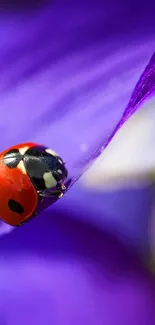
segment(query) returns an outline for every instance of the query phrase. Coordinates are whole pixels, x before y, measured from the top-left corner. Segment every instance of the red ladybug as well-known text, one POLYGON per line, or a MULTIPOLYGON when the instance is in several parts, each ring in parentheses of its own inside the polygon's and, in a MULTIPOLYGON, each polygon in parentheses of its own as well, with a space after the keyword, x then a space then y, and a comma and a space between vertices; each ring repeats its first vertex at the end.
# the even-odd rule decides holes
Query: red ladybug
POLYGON ((24 143, 11 147, 0 154, 0 197, 1 201, 0 206, 0 218, 5 222, 13 226, 18 226, 29 220, 29 219, 35 215, 41 198, 49 196, 58 198, 62 196, 66 188, 65 187, 64 182, 67 177, 68 173, 63 161, 52 149, 33 143, 24 143))

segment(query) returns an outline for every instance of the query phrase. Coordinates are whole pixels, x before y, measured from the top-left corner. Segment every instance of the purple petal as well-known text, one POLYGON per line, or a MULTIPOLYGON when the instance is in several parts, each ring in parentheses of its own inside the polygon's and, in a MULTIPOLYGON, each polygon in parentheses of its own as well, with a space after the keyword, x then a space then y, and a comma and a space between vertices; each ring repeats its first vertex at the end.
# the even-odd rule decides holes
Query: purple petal
MULTIPOLYGON (((99 155, 116 131, 116 125, 123 123, 122 116, 127 102, 144 66, 153 50, 153 44, 150 35, 150 46, 141 44, 140 40, 130 48, 129 44, 132 33, 126 44, 123 37, 113 39, 112 43, 109 37, 104 43, 104 25, 103 14, 106 19, 103 5, 90 8, 89 12, 71 7, 61 7, 54 5, 42 11, 33 12, 33 16, 14 15, 2 17, 1 23, 0 56, 0 83, 1 131, 5 136, 0 143, 2 150, 18 142, 33 141, 42 143, 56 150, 63 158, 69 171, 69 175, 74 181, 83 173, 89 162, 99 155), (9 116, 5 113, 8 108, 9 116)), ((45 206, 51 205, 51 200, 47 200, 45 206)), ((44 209, 44 204, 40 209, 44 209)))
MULTIPOLYGON (((129 11, 130 3, 127 7, 128 20, 123 11, 116 9, 116 2, 100 6, 89 7, 90 10, 66 5, 59 7, 55 5, 51 8, 19 16, 11 13, 0 18, 0 58, 1 65, 0 84, 1 134, 6 136, 1 138, 1 149, 22 141, 32 140, 45 143, 59 152, 66 160, 71 176, 79 176, 83 171, 83 166, 93 155, 95 150, 101 148, 107 141, 119 122, 135 85, 138 79, 154 50, 154 30, 147 27, 151 19, 149 13, 146 26, 140 23, 136 14, 135 21, 129 11), (143 26, 142 37, 138 32, 143 26), (135 29, 138 34, 135 38, 135 29)), ((71 219, 65 212, 61 215, 49 210, 37 219, 1 239, 1 277, 0 322, 8 325, 21 324, 54 324, 58 325, 85 324, 93 325, 108 324, 145 325, 154 323, 154 281, 138 261, 136 256, 130 253, 114 238, 93 228, 71 219)), ((119 1, 120 8, 126 5, 119 1)), ((76 213, 78 213, 78 206, 74 206, 76 213)), ((94 205, 93 200, 88 203, 94 205)))
POLYGON ((37 225, 33 222, 13 232, 8 236, 1 238, 1 250, 5 259, 1 258, 1 292, 3 293, 0 300, 1 309, 0 316, 2 320, 10 325, 21 324, 51 324, 51 322, 58 325, 69 324, 95 324, 99 325, 105 323, 110 325, 117 324, 123 324, 132 325, 137 324, 137 319, 144 325, 150 324, 154 319, 154 310, 153 306, 154 296, 154 285, 153 280, 137 259, 137 256, 129 252, 120 245, 119 241, 109 235, 78 221, 72 220, 70 216, 57 214, 52 219, 50 212, 46 217, 46 222, 39 217, 37 225))
POLYGON ((123 114, 123 115, 118 124, 110 136, 105 146, 106 147, 112 139, 118 130, 128 119, 139 107, 143 102, 145 100, 154 93, 155 87, 155 53, 154 53, 140 78, 134 90, 128 105, 123 114))
POLYGON ((122 39, 113 41, 113 46, 108 39, 105 46, 103 42, 103 35, 100 31, 105 27, 102 18, 103 10, 98 6, 94 17, 94 8, 88 13, 67 8, 64 16, 62 7, 53 6, 44 11, 26 17, 20 17, 15 16, 9 17, 9 27, 7 20, 1 22, 2 27, 0 44, 1 52, 1 79, 0 90, 1 98, 0 102, 1 108, 1 131, 6 134, 6 139, 1 140, 1 148, 3 149, 20 141, 35 141, 42 142, 58 151, 66 162, 71 176, 77 178, 83 171, 84 164, 91 160, 97 148, 99 153, 101 148, 106 142, 121 118, 126 103, 148 56, 148 48, 140 44, 141 59, 135 45, 130 51, 127 46, 119 50, 122 39), (126 75, 126 66, 137 71, 132 78, 126 75), (130 82, 122 94, 122 86, 128 77, 130 82), (61 25, 56 18, 58 13, 61 18, 61 25), (10 117, 4 113, 9 107, 10 117), (75 14, 74 22, 69 20, 75 14), (7 41, 7 34, 13 41, 7 41), (90 28, 93 28, 94 33, 90 33, 90 28), (78 24, 80 14, 81 24, 78 24))

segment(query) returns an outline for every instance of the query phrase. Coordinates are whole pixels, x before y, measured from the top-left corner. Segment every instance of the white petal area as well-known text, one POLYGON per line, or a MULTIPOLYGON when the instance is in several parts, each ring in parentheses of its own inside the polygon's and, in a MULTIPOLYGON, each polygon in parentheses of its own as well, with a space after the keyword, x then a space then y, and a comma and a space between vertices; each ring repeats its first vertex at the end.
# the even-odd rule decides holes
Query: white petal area
POLYGON ((155 129, 154 125, 155 117, 155 99, 152 98, 138 111, 126 123, 118 132, 107 148, 84 175, 81 179, 81 185, 88 188, 98 190, 109 190, 129 186, 129 185, 134 187, 141 186, 142 183, 149 183, 155 180, 155 148, 154 144, 155 134, 155 129))
POLYGON ((47 189, 55 187, 57 183, 53 176, 51 172, 46 172, 48 173, 45 173, 43 177, 45 182, 45 185, 47 189))

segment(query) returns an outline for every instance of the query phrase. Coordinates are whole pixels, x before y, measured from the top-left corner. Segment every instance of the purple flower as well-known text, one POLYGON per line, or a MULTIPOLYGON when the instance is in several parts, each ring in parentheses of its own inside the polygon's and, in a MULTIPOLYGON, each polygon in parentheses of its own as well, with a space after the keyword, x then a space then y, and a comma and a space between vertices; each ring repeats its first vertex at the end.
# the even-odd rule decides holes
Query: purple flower
MULTIPOLYGON (((33 10, 1 10, 0 31, 0 76, 1 150, 19 142, 32 141, 45 144, 57 151, 66 162, 71 177, 78 178, 87 167, 88 163, 94 159, 109 142, 116 131, 135 110, 144 99, 154 91, 154 55, 137 86, 125 111, 125 109, 135 85, 154 51, 154 19, 153 10, 142 10, 138 15, 130 9, 131 5, 120 0, 116 7, 115 2, 102 3, 97 2, 88 7, 66 3, 58 4, 54 2, 33 10), (130 21, 130 27, 125 21, 130 21)), ((118 324, 134 325, 138 323, 142 325, 154 324, 154 280, 141 264, 137 255, 124 247, 117 238, 106 230, 97 229, 86 222, 97 201, 95 195, 91 200, 87 193, 82 194, 89 208, 82 212, 80 190, 76 187, 70 190, 64 199, 48 209, 33 221, 1 238, 1 273, 0 324, 14 325, 25 324, 83 325, 118 324), (80 220, 75 220, 74 215, 78 216, 80 220)), ((128 211, 129 203, 125 207, 128 211)), ((104 213, 102 219, 104 224, 104 213)))

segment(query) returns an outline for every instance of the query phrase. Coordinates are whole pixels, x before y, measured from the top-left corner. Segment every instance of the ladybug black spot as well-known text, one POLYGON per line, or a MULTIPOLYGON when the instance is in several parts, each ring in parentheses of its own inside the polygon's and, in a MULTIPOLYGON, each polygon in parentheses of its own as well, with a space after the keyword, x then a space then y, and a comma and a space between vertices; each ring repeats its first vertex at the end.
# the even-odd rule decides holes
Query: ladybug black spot
POLYGON ((6 166, 12 169, 12 168, 16 168, 21 160, 22 160, 22 156, 19 151, 18 149, 11 149, 11 150, 7 152, 4 156, 3 161, 6 166))
POLYGON ((14 212, 19 213, 17 214, 22 214, 24 211, 24 209, 20 203, 12 199, 11 198, 8 202, 8 205, 10 209, 14 212))

